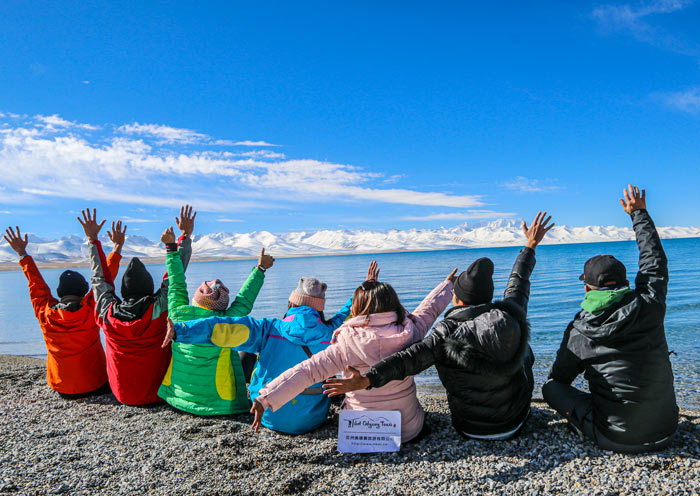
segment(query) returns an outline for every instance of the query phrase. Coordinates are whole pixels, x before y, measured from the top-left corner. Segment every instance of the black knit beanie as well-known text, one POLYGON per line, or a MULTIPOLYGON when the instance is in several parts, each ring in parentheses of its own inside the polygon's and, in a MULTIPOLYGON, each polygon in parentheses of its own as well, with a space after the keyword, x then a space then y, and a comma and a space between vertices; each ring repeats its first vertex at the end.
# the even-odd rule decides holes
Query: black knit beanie
POLYGON ((477 260, 470 265, 467 270, 461 273, 456 280, 454 284, 454 295, 466 305, 476 305, 492 302, 494 291, 494 285, 493 281, 494 265, 492 261, 488 258, 484 257, 477 260))
POLYGON ((70 270, 66 270, 61 275, 59 279, 59 284, 57 290, 57 294, 59 298, 63 298, 65 296, 76 296, 83 297, 89 290, 89 285, 85 278, 80 273, 70 270))
POLYGON ((123 274, 121 290, 122 299, 126 300, 133 299, 139 299, 145 296, 153 295, 154 291, 154 285, 152 277, 142 262, 137 257, 133 257, 123 274))

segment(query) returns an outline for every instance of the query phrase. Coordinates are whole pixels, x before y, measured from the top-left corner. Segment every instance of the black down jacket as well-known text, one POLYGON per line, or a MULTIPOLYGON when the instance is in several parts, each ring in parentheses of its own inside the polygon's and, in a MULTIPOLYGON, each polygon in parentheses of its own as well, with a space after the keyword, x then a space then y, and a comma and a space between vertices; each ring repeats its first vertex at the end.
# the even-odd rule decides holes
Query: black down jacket
POLYGON ((632 212, 633 225, 639 250, 639 271, 635 280, 635 290, 627 294, 622 301, 596 316, 583 309, 568 326, 549 377, 561 383, 570 384, 582 371, 589 384, 592 396, 594 425, 605 436, 618 443, 634 445, 658 441, 674 434, 678 423, 678 409, 675 396, 673 376, 666 339, 664 325, 668 279, 667 259, 653 221, 645 209, 632 212))
POLYGON ((427 338, 377 364, 366 372, 372 387, 380 387, 393 380, 399 380, 435 365, 446 391, 454 428, 465 434, 484 435, 505 433, 517 427, 528 415, 533 388, 532 366, 534 357, 528 343, 529 331, 526 315, 530 285, 529 278, 535 264, 534 249, 524 248, 515 263, 502 301, 473 306, 457 306, 448 311, 444 320, 438 323, 427 338))

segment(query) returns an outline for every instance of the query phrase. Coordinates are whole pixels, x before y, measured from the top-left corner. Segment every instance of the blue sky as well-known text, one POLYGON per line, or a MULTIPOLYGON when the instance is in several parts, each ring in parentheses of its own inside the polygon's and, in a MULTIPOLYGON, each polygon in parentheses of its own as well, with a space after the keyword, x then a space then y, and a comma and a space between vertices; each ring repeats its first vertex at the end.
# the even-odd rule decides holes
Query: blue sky
POLYGON ((30 2, 7 0, 0 8, 0 225, 11 223, 48 238, 81 232, 74 215, 82 206, 98 206, 101 216, 127 218, 131 232, 156 238, 182 201, 191 201, 199 211, 197 231, 310 230, 325 228, 429 228, 507 217, 532 217, 539 208, 551 211, 560 225, 628 224, 616 200, 628 181, 647 186, 651 212, 659 225, 700 225, 700 30, 700 3, 680 0, 623 3, 575 2, 491 2, 475 5, 465 2, 208 2, 206 7, 189 2, 30 2))

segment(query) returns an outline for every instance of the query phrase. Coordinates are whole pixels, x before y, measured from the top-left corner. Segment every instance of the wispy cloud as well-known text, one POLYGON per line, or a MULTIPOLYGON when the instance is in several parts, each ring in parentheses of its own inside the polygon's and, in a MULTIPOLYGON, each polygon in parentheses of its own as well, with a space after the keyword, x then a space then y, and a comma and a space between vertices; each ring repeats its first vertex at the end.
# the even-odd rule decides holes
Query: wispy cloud
POLYGON ((243 222, 245 221, 241 219, 227 218, 220 218, 216 219, 217 222, 234 223, 238 223, 243 222))
POLYGON ((518 214, 510 212, 500 212, 489 210, 470 210, 465 212, 440 213, 421 216, 406 216, 401 218, 401 220, 412 221, 424 221, 447 220, 457 221, 462 220, 477 220, 512 217, 518 214))
POLYGON ((96 130, 100 129, 99 126, 92 125, 90 124, 78 123, 66 120, 55 114, 51 115, 39 115, 35 116, 35 120, 49 130, 75 128, 85 130, 96 130))
POLYGON ((518 176, 511 181, 503 184, 507 189, 525 192, 538 192, 553 191, 561 189, 561 187, 550 182, 537 179, 532 179, 521 176, 518 176))
POLYGON ((186 201, 196 203, 198 209, 219 212, 256 208, 288 208, 289 203, 349 202, 358 201, 439 207, 470 208, 483 206, 481 196, 384 187, 384 175, 347 164, 311 159, 291 159, 267 150, 252 150, 250 156, 233 151, 214 151, 208 146, 210 137, 194 131, 155 124, 108 125, 97 138, 89 132, 91 128, 54 116, 42 119, 5 120, 6 127, 0 128, 0 173, 7 191, 2 195, 5 203, 27 203, 38 197, 57 197, 107 201, 140 205, 171 207, 186 201), (141 139, 142 134, 149 134, 156 141, 141 139))
POLYGON ((700 88, 696 87, 682 91, 666 93, 661 93, 653 95, 656 99, 660 99, 664 104, 670 108, 684 112, 694 114, 700 113, 700 88))
POLYGON ((700 55, 700 47, 670 34, 661 27, 653 23, 653 17, 662 14, 669 14, 680 11, 693 4, 695 0, 653 0, 634 4, 614 4, 602 5, 594 9, 591 15, 601 29, 610 32, 625 32, 631 35, 637 40, 679 53, 694 56, 700 55))
POLYGON ((242 141, 238 141, 233 143, 234 145, 239 146, 262 147, 276 147, 280 146, 280 145, 269 143, 265 141, 257 141, 246 140, 242 141))
POLYGON ((207 135, 188 129, 178 128, 156 124, 141 124, 135 121, 135 123, 119 126, 117 130, 125 134, 147 136, 158 138, 167 143, 172 144, 174 143, 187 144, 199 143, 209 139, 207 135))

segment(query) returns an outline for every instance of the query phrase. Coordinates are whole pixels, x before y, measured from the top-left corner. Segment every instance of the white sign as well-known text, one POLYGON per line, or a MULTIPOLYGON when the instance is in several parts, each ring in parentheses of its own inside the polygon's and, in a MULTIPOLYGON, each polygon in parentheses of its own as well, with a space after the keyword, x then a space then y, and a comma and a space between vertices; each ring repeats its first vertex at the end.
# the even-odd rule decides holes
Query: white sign
POLYGON ((341 410, 339 418, 338 441, 338 451, 348 453, 394 452, 399 451, 401 444, 401 411, 395 411, 341 410))

